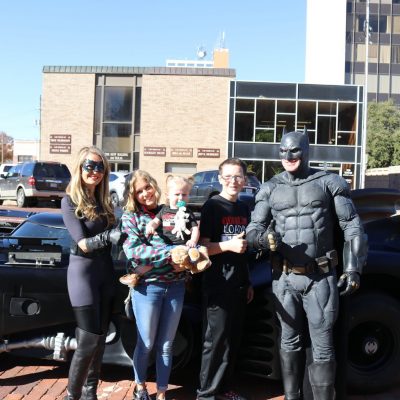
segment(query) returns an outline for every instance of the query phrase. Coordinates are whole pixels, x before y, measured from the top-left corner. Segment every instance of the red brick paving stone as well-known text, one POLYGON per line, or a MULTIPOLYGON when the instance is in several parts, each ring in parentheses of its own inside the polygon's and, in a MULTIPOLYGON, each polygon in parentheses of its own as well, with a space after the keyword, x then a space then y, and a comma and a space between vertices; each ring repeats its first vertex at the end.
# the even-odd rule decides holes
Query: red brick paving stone
POLYGON ((21 400, 27 397, 23 396, 25 395, 19 394, 9 394, 3 399, 6 400, 21 400))
MULTIPOLYGON (((32 381, 34 382, 29 382, 25 384, 18 384, 13 392, 13 394, 19 394, 25 396, 30 392, 37 383, 36 381, 32 381)), ((14 376, 18 377, 22 377, 21 378, 28 375, 36 373, 38 371, 38 367, 36 366, 26 366, 14 376)))
POLYGON ((62 395, 64 396, 67 393, 64 393, 67 385, 67 378, 57 379, 56 381, 51 387, 47 393, 47 395, 52 396, 52 398, 53 400, 57 398, 62 395))

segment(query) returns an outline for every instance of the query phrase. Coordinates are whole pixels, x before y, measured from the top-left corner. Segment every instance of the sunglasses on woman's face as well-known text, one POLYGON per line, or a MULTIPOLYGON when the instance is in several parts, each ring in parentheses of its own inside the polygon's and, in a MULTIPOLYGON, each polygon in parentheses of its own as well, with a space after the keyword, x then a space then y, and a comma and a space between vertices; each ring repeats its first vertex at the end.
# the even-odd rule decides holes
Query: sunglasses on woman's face
POLYGON ((88 159, 86 159, 82 165, 83 170, 87 172, 93 172, 104 173, 104 165, 102 161, 95 161, 88 159))

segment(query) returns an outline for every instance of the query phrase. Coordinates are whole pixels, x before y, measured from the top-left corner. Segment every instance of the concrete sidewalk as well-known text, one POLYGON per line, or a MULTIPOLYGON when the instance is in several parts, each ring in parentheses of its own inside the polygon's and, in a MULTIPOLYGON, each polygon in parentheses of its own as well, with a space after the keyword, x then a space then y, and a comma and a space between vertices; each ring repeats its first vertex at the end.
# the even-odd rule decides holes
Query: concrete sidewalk
MULTIPOLYGON (((68 364, 62 364, 51 361, 21 358, 2 353, 0 357, 0 399, 9 400, 57 400, 64 398, 67 383, 68 364)), ((121 368, 113 366, 104 366, 98 393, 99 400, 113 400, 132 399, 134 385, 132 381, 132 371, 128 368, 121 368)), ((259 378, 243 376, 239 377, 236 389, 250 400, 283 400, 282 390, 280 382, 270 381, 259 378)), ((168 392, 168 400, 194 400, 197 382, 197 369, 193 367, 171 377, 171 383, 168 392)), ((349 395, 347 400, 400 400, 400 388, 396 388, 392 391, 374 395, 349 395)), ((148 386, 150 394, 155 394, 156 390, 153 381, 148 386)))

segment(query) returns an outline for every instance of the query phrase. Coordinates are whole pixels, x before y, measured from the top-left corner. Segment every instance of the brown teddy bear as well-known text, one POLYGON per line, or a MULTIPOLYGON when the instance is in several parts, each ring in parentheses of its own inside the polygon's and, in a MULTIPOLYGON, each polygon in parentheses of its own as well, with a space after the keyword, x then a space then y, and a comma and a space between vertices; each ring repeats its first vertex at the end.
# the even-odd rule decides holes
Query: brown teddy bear
POLYGON ((186 247, 185 245, 179 245, 171 249, 171 259, 175 264, 179 264, 182 270, 189 270, 193 274, 201 272, 211 266, 211 262, 209 258, 207 248, 204 246, 200 246, 193 248, 186 247))
POLYGON ((135 287, 139 283, 140 277, 140 275, 136 273, 130 273, 124 275, 119 278, 120 283, 121 283, 130 287, 131 288, 135 287))

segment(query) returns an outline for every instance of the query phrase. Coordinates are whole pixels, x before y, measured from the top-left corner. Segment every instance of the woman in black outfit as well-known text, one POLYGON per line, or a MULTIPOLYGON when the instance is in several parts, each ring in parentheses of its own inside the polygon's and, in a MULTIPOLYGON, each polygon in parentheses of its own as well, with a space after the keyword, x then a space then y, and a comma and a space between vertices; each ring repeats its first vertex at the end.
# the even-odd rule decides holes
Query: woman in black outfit
POLYGON ((116 223, 109 195, 108 179, 110 170, 108 162, 101 150, 95 147, 84 147, 79 152, 73 170, 71 180, 66 190, 67 196, 62 199, 61 206, 64 222, 73 240, 67 276, 69 296, 77 323, 76 335, 77 347, 72 359, 69 372, 66 400, 76 400, 83 399, 90 400, 97 399, 96 393, 107 331, 111 313, 112 302, 115 289, 115 284, 113 264, 110 252, 112 243, 118 244, 122 241, 121 232, 117 229, 110 229, 116 223))

